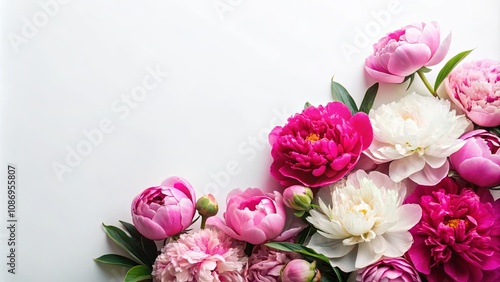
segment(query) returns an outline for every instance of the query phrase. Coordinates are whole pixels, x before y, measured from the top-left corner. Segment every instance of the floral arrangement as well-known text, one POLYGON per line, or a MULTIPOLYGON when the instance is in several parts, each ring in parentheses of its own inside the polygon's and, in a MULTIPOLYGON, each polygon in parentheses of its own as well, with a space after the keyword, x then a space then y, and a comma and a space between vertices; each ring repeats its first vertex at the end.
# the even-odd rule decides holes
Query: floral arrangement
POLYGON ((147 188, 134 199, 131 206, 132 224, 121 221, 123 228, 102 224, 107 235, 130 256, 107 254, 94 260, 129 268, 124 281, 322 281, 498 281, 500 277, 500 200, 494 200, 491 191, 500 186, 500 62, 487 59, 460 63, 472 50, 462 52, 451 58, 438 73, 433 86, 425 75, 446 57, 451 41, 450 34, 442 41, 438 24, 433 22, 409 25, 388 34, 374 44, 373 53, 365 60, 365 70, 377 83, 369 87, 359 108, 343 86, 332 80, 333 101, 317 106, 306 103, 304 110, 290 117, 286 124, 274 128, 269 134, 273 162, 270 166, 270 173, 282 186, 282 190, 269 192, 261 188, 234 189, 227 195, 225 212, 218 217, 218 203, 211 194, 197 198, 191 183, 180 177, 169 177, 158 186, 147 188), (409 88, 417 75, 431 93, 401 93, 402 98, 372 109, 380 83, 407 83, 409 88), (202 225, 192 227, 197 213, 202 225))

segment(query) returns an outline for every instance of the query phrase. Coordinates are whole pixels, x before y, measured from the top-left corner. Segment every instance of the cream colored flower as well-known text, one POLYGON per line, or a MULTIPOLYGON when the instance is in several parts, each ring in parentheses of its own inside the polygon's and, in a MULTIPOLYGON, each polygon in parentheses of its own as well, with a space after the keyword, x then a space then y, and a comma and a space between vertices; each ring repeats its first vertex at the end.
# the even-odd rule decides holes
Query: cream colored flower
POLYGON ((378 164, 390 162, 389 169, 389 175, 391 179, 397 182, 407 178, 421 185, 435 185, 447 175, 449 168, 448 157, 463 146, 465 141, 458 139, 466 130, 470 123, 464 115, 456 115, 455 111, 450 109, 449 101, 430 96, 423 96, 414 93, 407 95, 397 102, 382 105, 375 110, 371 110, 369 115, 374 131, 374 138, 372 144, 364 153, 378 164))
POLYGON ((322 188, 318 194, 319 209, 310 210, 310 217, 306 218, 319 231, 312 236, 308 246, 328 257, 332 265, 347 273, 368 266, 382 257, 398 257, 403 255, 410 247, 413 241, 412 237, 408 230, 420 220, 422 212, 420 206, 413 204, 402 205, 406 190, 405 184, 393 182, 387 175, 375 171, 368 174, 360 169, 348 176, 346 180, 337 183, 329 187, 322 188))

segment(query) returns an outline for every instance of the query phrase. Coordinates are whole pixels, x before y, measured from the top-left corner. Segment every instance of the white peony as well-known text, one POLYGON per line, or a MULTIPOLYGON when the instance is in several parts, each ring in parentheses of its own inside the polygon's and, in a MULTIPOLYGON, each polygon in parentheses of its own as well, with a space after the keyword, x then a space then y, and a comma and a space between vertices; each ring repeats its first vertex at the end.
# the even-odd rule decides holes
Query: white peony
POLYGON ((350 272, 367 266, 375 262, 383 256, 388 257, 400 257, 409 249, 413 242, 413 238, 408 230, 420 221, 422 210, 418 204, 410 204, 402 205, 406 192, 406 188, 403 183, 397 183, 391 180, 387 175, 374 171, 368 174, 360 169, 348 176, 346 180, 337 182, 331 186, 320 189, 318 196, 319 207, 310 211, 310 216, 306 219, 319 231, 310 238, 308 246, 328 257, 332 266, 338 267, 345 272, 350 272))
POLYGON ((391 162, 389 166, 389 175, 391 179, 397 182, 407 178, 421 185, 435 185, 447 175, 449 168, 448 157, 463 146, 465 141, 458 139, 466 130, 470 123, 464 115, 457 115, 454 110, 450 110, 450 105, 449 101, 430 96, 423 96, 414 93, 407 95, 397 102, 383 105, 375 110, 371 110, 369 114, 374 133, 374 139, 371 145, 365 152, 376 164, 391 162))

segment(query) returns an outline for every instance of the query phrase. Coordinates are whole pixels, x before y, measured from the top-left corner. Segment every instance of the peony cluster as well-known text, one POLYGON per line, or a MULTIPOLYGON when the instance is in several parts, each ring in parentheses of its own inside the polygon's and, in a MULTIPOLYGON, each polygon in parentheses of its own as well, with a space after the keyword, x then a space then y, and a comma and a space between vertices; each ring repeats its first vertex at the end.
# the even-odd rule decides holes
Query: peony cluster
POLYGON ((276 181, 276 187, 233 189, 227 195, 224 214, 218 218, 219 206, 215 197, 209 194, 196 199, 194 187, 182 177, 170 177, 157 186, 147 188, 133 199, 131 209, 133 225, 124 224, 126 232, 105 226, 110 237, 134 257, 130 260, 121 256, 105 255, 97 261, 134 267, 133 278, 152 278, 156 281, 249 282, 316 282, 334 275, 345 275, 349 282, 378 281, 454 281, 491 282, 500 280, 500 200, 494 200, 490 189, 500 185, 500 63, 492 60, 473 61, 440 72, 450 99, 439 98, 423 74, 443 60, 449 48, 451 35, 442 41, 439 26, 433 22, 409 25, 388 34, 374 45, 374 53, 365 60, 365 70, 374 79, 383 83, 400 83, 418 74, 432 95, 407 93, 399 99, 372 109, 363 102, 359 111, 352 103, 330 102, 325 105, 311 106, 290 117, 285 125, 275 127, 269 134, 271 161, 270 174, 276 181), (201 218, 200 228, 194 224, 196 212, 201 218), (155 248, 162 240, 161 253, 155 248))

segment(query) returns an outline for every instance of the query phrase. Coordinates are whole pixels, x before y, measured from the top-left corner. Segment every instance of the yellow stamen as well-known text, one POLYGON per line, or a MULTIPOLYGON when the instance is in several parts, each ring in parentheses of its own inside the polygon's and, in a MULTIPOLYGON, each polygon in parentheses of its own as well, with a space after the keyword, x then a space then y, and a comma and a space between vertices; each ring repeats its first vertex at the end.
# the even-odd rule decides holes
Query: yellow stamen
POLYGON ((320 139, 318 135, 314 133, 310 133, 306 138, 306 140, 313 142, 318 141, 320 139))
POLYGON ((445 221, 445 223, 446 225, 455 229, 459 226, 460 222, 464 222, 466 227, 468 226, 468 221, 465 221, 461 219, 449 219, 445 221))

